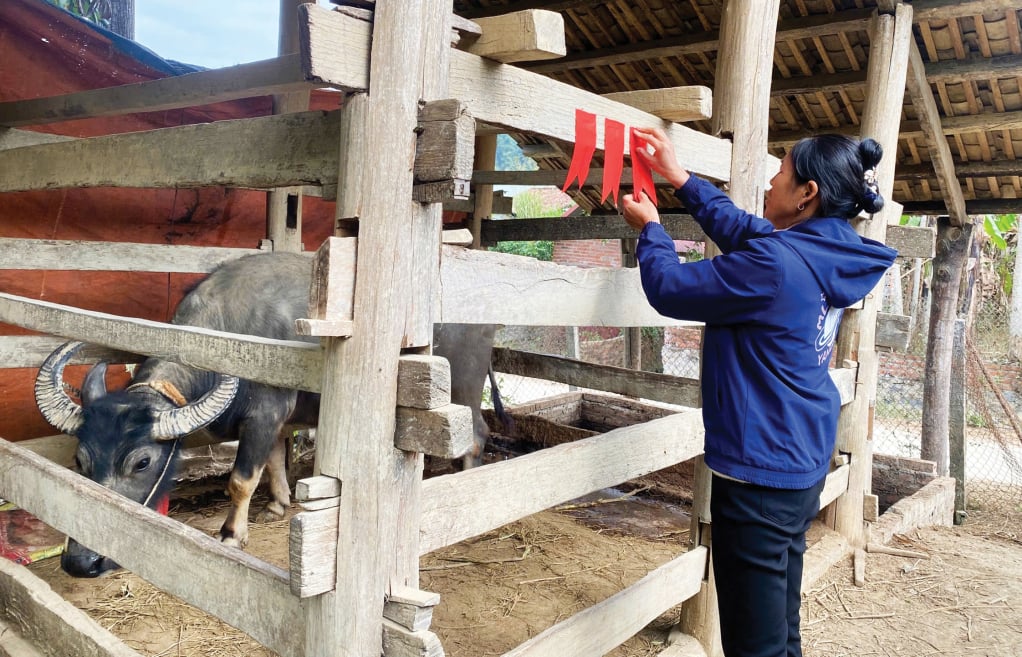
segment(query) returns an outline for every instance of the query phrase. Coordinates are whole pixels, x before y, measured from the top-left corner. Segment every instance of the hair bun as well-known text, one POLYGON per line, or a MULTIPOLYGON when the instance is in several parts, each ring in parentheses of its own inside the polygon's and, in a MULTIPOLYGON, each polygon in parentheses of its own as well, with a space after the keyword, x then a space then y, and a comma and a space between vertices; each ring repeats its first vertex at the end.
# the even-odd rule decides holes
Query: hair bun
POLYGON ((883 148, 878 142, 871 138, 865 138, 859 142, 859 156, 862 162, 863 170, 874 169, 879 163, 883 155, 883 148))

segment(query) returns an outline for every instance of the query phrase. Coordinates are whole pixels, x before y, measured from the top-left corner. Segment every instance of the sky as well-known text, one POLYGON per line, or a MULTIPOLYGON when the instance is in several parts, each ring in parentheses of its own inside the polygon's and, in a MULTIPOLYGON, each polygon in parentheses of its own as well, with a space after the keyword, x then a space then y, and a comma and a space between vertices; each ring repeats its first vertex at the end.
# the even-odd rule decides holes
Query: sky
MULTIPOLYGON (((279 0, 135 0, 135 40, 163 58, 210 68, 217 68, 275 57, 277 50, 279 0)), ((331 6, 328 0, 317 0, 320 5, 331 6)))

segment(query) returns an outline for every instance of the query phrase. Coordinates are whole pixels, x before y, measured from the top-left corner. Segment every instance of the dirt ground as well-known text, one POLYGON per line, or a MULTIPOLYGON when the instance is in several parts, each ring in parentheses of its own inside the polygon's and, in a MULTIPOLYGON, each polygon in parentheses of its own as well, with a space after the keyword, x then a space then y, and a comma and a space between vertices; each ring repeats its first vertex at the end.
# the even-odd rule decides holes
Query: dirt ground
MULTIPOLYGON (((687 541, 688 518, 683 504, 671 499, 674 486, 689 473, 673 472, 639 482, 630 495, 609 491, 528 518, 422 558, 421 588, 442 594, 430 628, 439 635, 448 657, 498 656, 554 623, 620 590, 679 553, 687 541)), ((920 657, 938 655, 970 657, 1022 657, 1022 513, 973 513, 965 526, 921 529, 895 538, 891 545, 921 553, 926 558, 909 558, 869 553, 865 587, 853 586, 851 559, 834 566, 804 597, 804 640, 806 657, 920 657)), ((268 657, 273 654, 238 631, 156 589, 130 573, 122 572, 96 580, 75 580, 63 575, 55 558, 29 566, 56 590, 144 656, 268 657)), ((172 516, 211 533, 218 528, 226 508, 219 481, 189 487, 172 505, 172 516)), ((674 608, 612 653, 612 657, 651 657, 659 653, 679 611, 674 608)), ((287 520, 253 526, 249 551, 275 564, 286 566, 287 520)))

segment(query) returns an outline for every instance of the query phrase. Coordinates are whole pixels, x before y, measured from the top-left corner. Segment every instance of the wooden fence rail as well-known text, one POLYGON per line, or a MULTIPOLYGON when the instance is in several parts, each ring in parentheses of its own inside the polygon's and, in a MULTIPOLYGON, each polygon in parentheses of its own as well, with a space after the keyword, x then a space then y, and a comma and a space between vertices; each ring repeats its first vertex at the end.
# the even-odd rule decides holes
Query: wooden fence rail
POLYGON ((304 653, 301 628, 304 622, 299 601, 290 593, 287 573, 239 550, 225 546, 216 539, 177 521, 158 514, 104 487, 0 438, 0 494, 60 531, 73 536, 85 545, 97 547, 107 556, 164 590, 228 622, 279 653, 291 657, 301 657, 304 653))

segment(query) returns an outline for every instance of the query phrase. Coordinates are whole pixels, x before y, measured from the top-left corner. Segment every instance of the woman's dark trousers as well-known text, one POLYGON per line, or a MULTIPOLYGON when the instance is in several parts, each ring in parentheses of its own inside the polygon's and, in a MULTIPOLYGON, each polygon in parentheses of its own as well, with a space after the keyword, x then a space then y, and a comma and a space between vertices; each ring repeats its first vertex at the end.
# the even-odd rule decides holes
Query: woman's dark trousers
POLYGON ((802 657, 800 627, 801 583, 806 546, 805 533, 819 510, 819 498, 825 480, 806 490, 775 489, 731 480, 713 475, 711 496, 712 558, 718 601, 723 651, 726 657, 802 657))

